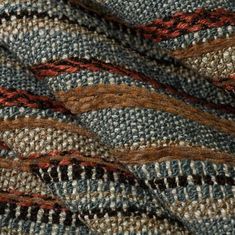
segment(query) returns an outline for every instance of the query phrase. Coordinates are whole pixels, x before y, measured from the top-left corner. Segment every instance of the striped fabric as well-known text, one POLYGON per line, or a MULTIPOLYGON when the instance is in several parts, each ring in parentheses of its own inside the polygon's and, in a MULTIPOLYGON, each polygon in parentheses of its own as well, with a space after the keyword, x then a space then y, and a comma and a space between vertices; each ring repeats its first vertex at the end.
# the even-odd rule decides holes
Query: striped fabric
POLYGON ((175 0, 0 0, 0 210, 0 235, 7 235, 114 235, 207 235, 235 235, 235 5, 234 0, 175 0))

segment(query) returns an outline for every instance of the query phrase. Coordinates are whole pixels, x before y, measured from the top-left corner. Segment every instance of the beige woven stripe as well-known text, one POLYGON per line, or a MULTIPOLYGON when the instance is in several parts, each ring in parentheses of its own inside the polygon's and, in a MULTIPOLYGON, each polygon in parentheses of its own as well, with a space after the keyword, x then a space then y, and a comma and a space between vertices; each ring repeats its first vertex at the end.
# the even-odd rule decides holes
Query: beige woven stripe
POLYGON ((4 24, 0 25, 0 35, 4 41, 5 40, 8 39, 10 35, 18 35, 20 31, 21 32, 25 32, 26 27, 27 29, 27 33, 38 31, 41 29, 53 31, 59 31, 84 35, 88 35, 93 38, 93 40, 101 41, 107 43, 112 44, 113 48, 117 48, 120 47, 113 39, 109 38, 102 34, 97 34, 96 32, 88 31, 88 29, 79 25, 80 24, 72 24, 68 22, 64 21, 61 21, 57 19, 49 19, 48 17, 42 18, 36 18, 36 17, 32 19, 14 19, 10 21, 5 22, 4 24))
POLYGON ((190 234, 183 228, 181 228, 176 225, 178 224, 170 224, 167 219, 162 220, 158 220, 154 218, 150 218, 143 216, 142 217, 138 216, 124 217, 120 215, 121 216, 113 217, 108 217, 100 219, 96 219, 98 218, 92 220, 86 221, 89 227, 98 232, 101 234, 108 235, 117 233, 121 233, 125 234, 125 232, 131 232, 135 234, 143 232, 147 232, 153 234, 172 234, 183 235, 190 234))
POLYGON ((3 235, 33 235, 33 233, 27 233, 20 231, 17 229, 15 229, 7 227, 0 227, 0 234, 3 235))
MULTIPOLYGON (((120 183, 120 187, 124 186, 123 187, 123 192, 122 193, 118 193, 110 189, 110 191, 102 191, 102 190, 95 192, 89 192, 91 191, 86 192, 82 192, 70 194, 71 195, 67 194, 63 196, 63 200, 70 203, 76 201, 83 201, 87 203, 87 204, 94 200, 99 200, 103 198, 112 198, 113 200, 124 201, 128 200, 128 202, 137 203, 139 203, 143 205, 150 199, 149 197, 143 197, 135 194, 131 194, 127 192, 124 188, 126 187, 124 184, 120 183)), ((159 202, 155 198, 151 198, 151 203, 155 205, 156 215, 160 216, 161 215, 163 211, 162 207, 159 206, 159 202)), ((103 207, 103 203, 106 204, 106 202, 102 202, 104 203, 99 202, 99 207, 103 207)), ((92 183, 89 179, 86 184, 91 185, 92 183)), ((75 185, 74 187, 79 187, 75 185)))
MULTIPOLYGON (((146 200, 146 199, 138 195, 129 194, 125 194, 117 193, 114 191, 107 191, 101 192, 103 191, 98 191, 96 192, 86 192, 75 194, 67 194, 64 196, 65 200, 71 201, 71 200, 75 201, 81 200, 86 197, 88 198, 88 201, 92 200, 92 198, 115 198, 120 198, 121 201, 121 198, 126 198, 130 201, 138 202, 146 200)), ((152 199, 152 202, 157 204, 157 201, 154 199, 152 199)), ((160 209, 157 206, 156 204, 156 209, 160 209)))
MULTIPOLYGON (((12 4, 12 6, 18 3, 27 3, 30 1, 28 0, 0 0, 0 4, 3 4, 1 5, 5 4, 9 4, 9 2, 11 6, 12 4)), ((39 1, 37 0, 30 0, 31 3, 36 3, 39 1)))
POLYGON ((0 25, 0 34, 4 35, 9 37, 9 34, 14 35, 18 34, 20 32, 24 32, 26 27, 27 28, 27 32, 33 31, 37 31, 40 29, 49 29, 65 31, 70 32, 75 32, 83 34, 87 34, 87 29, 83 27, 79 26, 79 24, 72 24, 68 22, 64 21, 61 21, 57 19, 50 19, 47 17, 43 18, 39 18, 38 19, 36 14, 34 18, 26 19, 28 18, 22 19, 13 19, 10 21, 5 22, 4 24, 0 25))
MULTIPOLYGON (((21 231, 21 228, 17 229, 15 229, 7 227, 0 227, 0 235, 37 235, 33 230, 28 233, 21 231)), ((61 225, 56 224, 52 224, 52 233, 49 234, 54 235, 58 234, 57 230, 61 232, 61 228, 58 227, 61 225)), ((63 235, 71 235, 70 228, 71 227, 66 227, 63 233, 63 235)), ((84 235, 86 234, 81 234, 79 230, 81 229, 79 227, 72 231, 74 232, 73 234, 80 235, 84 235)), ((44 227, 45 229, 46 224, 44 223, 41 224, 42 232, 44 227)), ((43 234, 41 231, 40 235, 49 235, 47 234, 43 234)), ((33 224, 35 224, 34 222, 33 224)))
POLYGON ((72 131, 59 130, 52 128, 43 128, 37 127, 39 128, 28 128, 5 131, 0 134, 1 139, 13 150, 19 154, 25 157, 32 153, 46 153, 55 150, 61 151, 72 150, 77 150, 81 151, 85 155, 89 155, 93 156, 96 155, 105 154, 105 149, 96 141, 92 139, 85 136, 79 135, 81 134, 70 132, 72 131))
POLYGON ((30 173, 28 172, 23 172, 16 169, 6 169, 0 168, 0 189, 4 191, 18 191, 27 194, 38 194, 52 196, 52 195, 47 187, 41 180, 30 173))
POLYGON ((84 128, 72 123, 69 123, 61 122, 57 120, 48 119, 44 118, 39 119, 37 118, 24 117, 13 120, 0 120, 0 131, 5 131, 18 129, 23 128, 54 128, 58 130, 63 130, 68 131, 89 137, 94 137, 95 135, 96 134, 90 132, 84 128))
POLYGON ((233 215, 235 214, 235 198, 213 199, 209 198, 211 199, 206 199, 198 201, 192 201, 182 202, 178 201, 169 205, 171 211, 179 217, 188 220, 197 220, 211 218, 228 218, 233 215))
MULTIPOLYGON (((8 227, 0 227, 0 234, 3 235, 37 235, 33 229, 27 233, 23 232, 21 227, 17 228, 19 229, 15 229, 8 227)), ((52 232, 49 234, 54 235, 58 234, 58 232, 59 230, 61 235, 61 228, 58 227, 61 225, 57 224, 52 224, 52 232)), ((66 227, 63 233, 63 235, 71 235, 71 231, 70 227, 66 227)), ((79 228, 74 229, 76 230, 72 230, 75 232, 72 234, 81 235, 86 235, 79 232, 79 228)), ((44 223, 41 224, 42 232, 40 232, 40 235, 49 235, 47 234, 42 233, 44 228, 46 227, 46 224, 44 223)), ((35 225, 35 224, 33 221, 32 223, 35 225)), ((33 225, 32 227, 34 227, 33 225)))
POLYGON ((209 77, 220 78, 225 78, 229 76, 231 74, 235 72, 235 45, 234 47, 230 47, 217 51, 209 52, 200 56, 188 58, 183 60, 185 64, 189 65, 200 73, 205 75, 209 77))

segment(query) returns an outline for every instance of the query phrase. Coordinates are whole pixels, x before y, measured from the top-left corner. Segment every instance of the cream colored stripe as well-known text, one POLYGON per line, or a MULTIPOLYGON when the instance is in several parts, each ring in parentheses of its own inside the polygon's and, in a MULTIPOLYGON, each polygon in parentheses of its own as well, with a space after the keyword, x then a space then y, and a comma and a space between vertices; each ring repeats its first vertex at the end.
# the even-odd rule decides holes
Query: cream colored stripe
POLYGON ((167 219, 161 220, 156 219, 154 218, 150 218, 142 216, 143 217, 137 216, 124 217, 122 216, 118 216, 114 217, 108 217, 100 219, 86 220, 86 222, 91 228, 100 233, 106 235, 114 234, 116 233, 125 234, 125 232, 129 232, 131 231, 135 234, 141 233, 141 235, 144 231, 148 231, 148 233, 155 234, 175 234, 184 235, 189 234, 185 229, 177 226, 177 224, 170 224, 167 219))
POLYGON ((80 134, 65 130, 60 130, 53 128, 39 128, 41 127, 35 128, 26 127, 24 128, 19 128, 19 129, 3 131, 2 134, 0 132, 0 137, 10 148, 16 152, 21 156, 27 157, 31 154, 36 152, 37 153, 44 153, 56 150, 61 151, 75 150, 79 150, 89 155, 92 151, 97 154, 97 150, 102 150, 102 148, 98 142, 93 141, 89 138, 80 135, 80 134), (97 149, 93 150, 94 146, 97 149))
POLYGON ((27 233, 23 232, 18 229, 14 229, 9 227, 0 227, 0 234, 3 235, 36 235, 33 233, 27 233))
POLYGON ((113 44, 113 47, 118 47, 118 45, 116 45, 115 40, 106 37, 105 35, 96 33, 95 31, 88 31, 88 29, 79 25, 77 22, 77 24, 59 20, 58 18, 52 19, 48 18, 50 17, 45 16, 45 18, 15 19, 4 23, 4 24, 0 25, 0 36, 4 39, 8 39, 10 35, 19 35, 19 33, 24 33, 26 28, 27 29, 27 33, 32 33, 32 31, 40 31, 40 29, 52 31, 59 31, 71 33, 74 33, 82 35, 88 35, 94 39, 104 42, 111 43, 113 44))
POLYGON ((209 52, 200 56, 183 59, 183 62, 188 65, 189 65, 200 73, 205 75, 209 77, 214 77, 219 79, 228 77, 231 74, 235 72, 235 45, 234 47, 230 47, 217 51, 209 52))
MULTIPOLYGON (((117 193, 114 191, 102 191, 92 192, 88 191, 90 192, 86 192, 80 193, 80 192, 76 194, 67 194, 64 196, 66 200, 71 201, 71 200, 74 201, 74 200, 79 201, 85 198, 90 198, 87 200, 92 200, 92 198, 98 198, 96 199, 105 198, 119 198, 120 200, 124 198, 128 198, 127 199, 132 202, 134 201, 138 202, 147 200, 146 199, 138 195, 128 194, 124 193, 126 194, 117 193)), ((152 202, 156 201, 154 200, 154 198, 152 202)), ((156 207, 157 209, 157 206, 156 207)))
MULTIPOLYGON (((1 5, 5 4, 9 4, 9 2, 12 7, 14 5, 20 3, 22 4, 23 3, 28 3, 29 1, 29 0, 9 0, 11 1, 7 0, 0 0, 0 4, 3 4, 1 5)), ((31 3, 36 3, 39 1, 37 0, 30 0, 30 2, 31 3)))
POLYGON ((18 191, 27 194, 40 194, 44 195, 53 196, 52 195, 45 184, 38 178, 28 172, 23 172, 16 169, 8 169, 0 168, 0 189, 4 191, 10 191, 8 190, 18 191))
POLYGON ((70 131, 74 133, 77 133, 84 136, 90 137, 94 137, 94 133, 91 133, 87 130, 74 124, 57 121, 58 120, 46 119, 30 118, 22 117, 24 118, 20 118, 13 120, 1 120, 0 123, 0 131, 13 130, 23 128, 39 128, 37 127, 46 128, 54 128, 58 130, 63 130, 70 131))
POLYGON ((211 219, 216 217, 217 218, 228 218, 231 216, 235 215, 235 198, 228 198, 224 199, 207 199, 196 201, 192 201, 182 202, 178 201, 174 203, 168 205, 173 213, 177 215, 179 217, 188 220, 194 220, 207 219, 207 218, 211 219))

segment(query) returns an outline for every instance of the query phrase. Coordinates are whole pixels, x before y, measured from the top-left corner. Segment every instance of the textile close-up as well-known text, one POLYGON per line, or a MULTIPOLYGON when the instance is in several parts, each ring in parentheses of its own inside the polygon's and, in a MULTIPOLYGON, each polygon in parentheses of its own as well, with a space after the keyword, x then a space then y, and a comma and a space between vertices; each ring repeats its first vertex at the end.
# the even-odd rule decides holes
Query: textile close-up
POLYGON ((195 235, 235 235, 235 0, 0 0, 0 235, 195 235))

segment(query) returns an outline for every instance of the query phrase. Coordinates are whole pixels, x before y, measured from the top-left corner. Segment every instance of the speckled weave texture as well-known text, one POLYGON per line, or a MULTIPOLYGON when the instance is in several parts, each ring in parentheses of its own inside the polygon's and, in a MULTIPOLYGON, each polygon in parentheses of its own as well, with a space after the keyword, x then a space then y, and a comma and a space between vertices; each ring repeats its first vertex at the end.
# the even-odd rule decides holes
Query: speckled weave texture
POLYGON ((161 47, 169 50, 170 53, 177 58, 182 60, 184 64, 199 72, 201 75, 205 76, 216 84, 230 90, 234 90, 235 68, 234 46, 235 18, 235 2, 232 0, 221 0, 217 1, 209 0, 200 0, 196 1, 184 0, 175 1, 171 0, 161 1, 163 0, 106 0, 102 1, 96 0, 80 0, 81 4, 101 13, 108 16, 110 15, 118 21, 122 21, 131 27, 139 29, 145 38, 149 39, 157 43, 161 47))
POLYGON ((128 0, 0 0, 0 189, 0 235, 100 235, 184 235, 188 234, 205 235, 235 235, 235 76, 235 4, 233 0, 200 0, 196 1, 182 0, 128 0))

